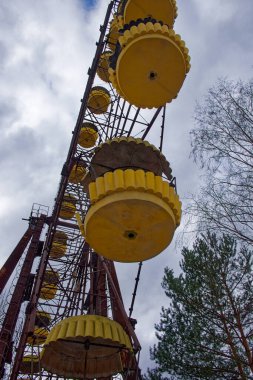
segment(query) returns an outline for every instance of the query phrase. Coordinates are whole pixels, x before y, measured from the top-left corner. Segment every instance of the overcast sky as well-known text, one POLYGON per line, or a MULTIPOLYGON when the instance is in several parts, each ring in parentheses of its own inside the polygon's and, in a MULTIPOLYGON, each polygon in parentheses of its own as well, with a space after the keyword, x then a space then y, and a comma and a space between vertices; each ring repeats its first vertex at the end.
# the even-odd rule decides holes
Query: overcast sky
MULTIPOLYGON (((0 264, 2 264, 27 227, 26 223, 20 219, 28 216, 33 202, 44 204, 52 207, 60 176, 60 172, 65 159, 87 78, 87 71, 95 52, 95 46, 99 33, 99 26, 103 21, 105 11, 109 1, 53 0, 0 0, 0 70, 1 74, 0 89, 0 179, 0 264)), ((218 77, 247 80, 252 77, 253 63, 252 37, 253 33, 253 0, 178 0, 178 16, 174 29, 185 41, 190 51, 192 67, 178 96, 168 107, 164 148, 164 152, 171 164, 175 176, 176 174, 179 194, 183 200, 189 192, 197 191, 201 174, 189 158, 190 148, 189 132, 193 127, 193 114, 196 100, 201 100, 209 87, 213 85, 218 77)), ((149 346, 155 342, 154 331, 154 323, 159 321, 161 305, 167 302, 160 286, 164 267, 168 265, 177 271, 180 254, 173 245, 163 253, 144 264, 133 316, 138 320, 137 333, 143 348, 141 363, 143 370, 150 364, 148 351, 149 346)), ((126 297, 126 308, 128 308, 137 268, 136 264, 122 265, 118 266, 121 283, 126 297)), ((155 140, 156 131, 152 131, 148 141, 155 140)))

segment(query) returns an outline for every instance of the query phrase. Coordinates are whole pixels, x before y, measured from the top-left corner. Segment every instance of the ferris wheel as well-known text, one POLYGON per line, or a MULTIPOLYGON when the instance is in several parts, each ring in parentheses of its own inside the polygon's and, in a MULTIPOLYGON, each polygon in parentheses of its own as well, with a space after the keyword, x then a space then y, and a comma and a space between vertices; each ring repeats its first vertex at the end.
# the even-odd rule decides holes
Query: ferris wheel
POLYGON ((14 267, 19 264, 19 272, 6 307, 0 334, 0 348, 1 378, 14 380, 43 379, 93 379, 120 376, 126 379, 140 379, 139 357, 141 346, 135 331, 136 320, 132 316, 133 309, 142 263, 162 252, 171 242, 181 219, 181 204, 171 166, 162 152, 165 125, 166 105, 176 98, 190 68, 190 59, 184 42, 173 28, 177 12, 176 0, 112 0, 108 6, 94 58, 88 73, 88 79, 66 160, 64 164, 52 215, 48 216, 48 210, 40 206, 33 207, 27 230, 0 272, 0 291, 2 292, 13 273, 14 267), (139 263, 130 310, 127 314, 114 263, 139 263), (160 132, 159 146, 154 146, 148 139, 149 131, 155 128, 160 132), (45 225, 47 229, 45 241, 41 241, 45 225), (21 312, 24 317, 20 323, 21 312))

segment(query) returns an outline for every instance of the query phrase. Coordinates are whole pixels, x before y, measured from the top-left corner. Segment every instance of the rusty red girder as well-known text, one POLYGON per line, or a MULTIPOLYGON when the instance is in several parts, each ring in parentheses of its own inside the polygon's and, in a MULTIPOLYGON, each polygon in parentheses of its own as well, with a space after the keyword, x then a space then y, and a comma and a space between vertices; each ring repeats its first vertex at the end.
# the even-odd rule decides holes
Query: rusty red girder
POLYGON ((0 294, 1 294, 13 272, 13 271, 22 255, 30 240, 32 236, 33 232, 31 226, 29 226, 17 245, 12 252, 0 270, 0 294))
MULTIPOLYGON (((34 260, 36 256, 38 249, 42 230, 46 219, 46 215, 42 215, 38 218, 34 218, 31 223, 30 227, 32 231, 32 237, 31 242, 27 251, 25 259, 21 269, 20 274, 9 304, 2 326, 0 333, 0 374, 2 378, 4 372, 4 368, 6 361, 10 359, 11 356, 10 347, 12 347, 12 341, 15 330, 18 317, 24 297, 29 278, 34 260)), ((19 254, 21 258, 24 248, 19 254)))
POLYGON ((113 261, 105 260, 101 255, 100 259, 105 270, 107 276, 110 294, 110 296, 112 303, 112 308, 113 316, 114 320, 121 324, 125 329, 130 337, 132 338, 133 342, 133 348, 135 352, 140 351, 141 347, 131 322, 126 313, 123 302, 120 290, 116 273, 113 261))

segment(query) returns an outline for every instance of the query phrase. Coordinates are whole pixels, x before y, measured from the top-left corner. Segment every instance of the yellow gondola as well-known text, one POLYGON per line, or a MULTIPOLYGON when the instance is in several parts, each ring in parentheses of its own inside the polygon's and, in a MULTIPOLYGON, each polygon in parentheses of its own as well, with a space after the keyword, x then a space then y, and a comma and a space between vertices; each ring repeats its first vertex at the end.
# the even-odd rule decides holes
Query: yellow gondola
POLYGON ((174 31, 166 26, 158 22, 138 20, 133 26, 126 29, 123 35, 118 39, 122 49, 114 55, 109 67, 110 81, 120 96, 121 96, 130 103, 141 108, 158 108, 173 100, 178 94, 185 79, 186 75, 190 68, 188 50, 178 34, 177 36, 174 31))
POLYGON ((32 374, 37 373, 41 370, 40 369, 39 357, 35 355, 27 355, 23 357, 23 358, 20 365, 20 373, 23 374, 32 374))
POLYGON ((49 253, 49 257, 52 259, 58 259, 64 256, 66 252, 67 248, 68 247, 64 244, 62 244, 55 242, 53 242, 49 253))
POLYGON ((45 283, 52 284, 58 284, 59 282, 59 273, 56 271, 50 270, 46 270, 44 276, 43 280, 45 283))
POLYGON ((67 244, 68 236, 65 232, 57 230, 56 230, 54 234, 53 242, 60 244, 65 245, 67 244))
POLYGON ((40 327, 46 327, 50 324, 51 318, 50 314, 46 312, 41 310, 37 310, 36 315, 35 322, 35 326, 40 327))
POLYGON ((59 213, 59 217, 65 219, 71 219, 74 215, 76 211, 76 204, 77 200, 73 195, 69 194, 65 194, 63 200, 61 208, 59 213))
POLYGON ((98 131, 97 127, 93 124, 92 123, 84 122, 82 126, 79 137, 78 142, 79 145, 85 148, 90 148, 94 146, 95 145, 98 138, 98 131))
POLYGON ((64 377, 78 379, 88 378, 90 379, 102 377, 108 377, 123 371, 120 355, 122 349, 132 350, 130 339, 120 324, 105 317, 94 315, 82 315, 64 319, 51 330, 45 343, 41 356, 41 363, 43 368, 48 371, 64 377))
POLYGON ((40 298, 46 300, 52 300, 55 296, 57 292, 57 285, 53 284, 44 283, 43 281, 42 287, 40 293, 40 298))
POLYGON ((113 53, 110 51, 105 51, 105 52, 101 54, 97 70, 97 74, 101 80, 106 81, 104 82, 109 82, 109 72, 108 74, 110 56, 111 57, 113 53))
POLYGON ((75 215, 76 209, 75 205, 71 204, 73 203, 63 202, 62 205, 59 215, 60 218, 65 219, 71 219, 75 215))
POLYGON ((132 20, 143 19, 149 17, 158 21, 161 21, 166 24, 172 29, 176 16, 177 18, 177 8, 176 1, 174 0, 122 0, 119 7, 120 13, 123 14, 124 24, 129 24, 132 20))
POLYGON ((74 164, 70 173, 68 180, 71 183, 77 184, 81 182, 81 181, 87 172, 85 167, 81 164, 77 163, 78 164, 74 164))
POLYGON ((114 14, 113 19, 110 24, 110 30, 108 36, 108 46, 112 52, 114 52, 116 47, 117 42, 120 35, 119 31, 123 26, 124 25, 123 18, 122 16, 115 15, 114 14))
POLYGON ((90 111, 95 114, 102 114, 106 112, 109 106, 111 100, 109 91, 103 87, 99 86, 96 86, 92 88, 88 99, 87 106, 90 111))
POLYGON ((157 255, 165 249, 170 243, 173 237, 175 230, 180 223, 181 215, 181 203, 173 187, 159 176, 155 176, 153 172, 146 172, 142 170, 136 170, 130 169, 124 170, 118 169, 113 172, 108 172, 103 176, 98 178, 89 185, 89 189, 91 206, 85 218, 84 225, 84 229, 85 239, 96 252, 111 260, 122 262, 137 262, 149 259, 157 255))
POLYGON ((28 336, 27 341, 28 344, 31 345, 40 345, 44 344, 46 340, 48 335, 48 331, 44 328, 40 327, 35 327, 33 334, 34 335, 28 336))
POLYGON ((65 232, 57 230, 58 231, 55 231, 51 248, 49 253, 49 257, 52 259, 56 259, 60 258, 65 255, 67 248, 67 244, 68 236, 65 232))

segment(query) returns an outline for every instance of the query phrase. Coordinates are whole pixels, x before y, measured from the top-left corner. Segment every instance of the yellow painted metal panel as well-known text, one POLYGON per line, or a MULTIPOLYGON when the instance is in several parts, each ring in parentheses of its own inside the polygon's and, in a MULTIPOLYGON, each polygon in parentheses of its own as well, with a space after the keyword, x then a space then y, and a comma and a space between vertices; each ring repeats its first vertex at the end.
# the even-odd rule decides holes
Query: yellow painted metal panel
POLYGON ((91 204, 96 202, 98 199, 97 193, 97 189, 96 182, 91 182, 89 185, 89 193, 91 204))
POLYGON ((104 175, 105 187, 105 193, 107 194, 111 194, 109 193, 113 192, 114 188, 113 173, 112 172, 108 172, 104 175))
POLYGON ((155 194, 160 197, 162 198, 163 192, 163 182, 162 177, 158 176, 155 176, 155 194))
POLYGON ((103 177, 98 177, 95 183, 96 183, 96 199, 99 199, 104 195, 105 191, 105 185, 103 177))
POLYGON ((134 170, 130 169, 128 169, 124 171, 125 183, 125 189, 128 190, 135 189, 136 186, 135 181, 135 174, 134 170))
POLYGON ((135 171, 135 187, 137 190, 141 190, 145 191, 146 187, 146 183, 145 172, 142 170, 140 169, 135 171))
POLYGON ((114 186, 116 191, 123 191, 125 187, 124 180, 124 174, 123 170, 119 169, 118 169, 113 172, 114 180, 114 186))
POLYGON ((155 177, 154 173, 150 172, 147 172, 146 175, 146 191, 152 193, 154 192, 155 188, 155 177))
POLYGON ((162 183, 162 197, 168 204, 169 200, 169 192, 170 186, 168 182, 164 181, 162 183))

